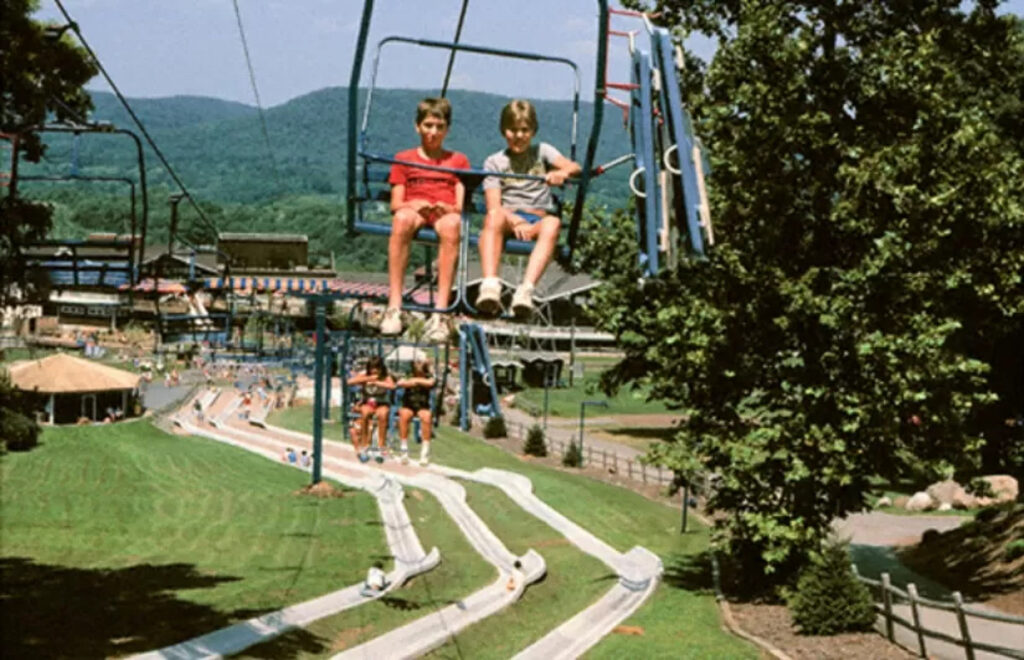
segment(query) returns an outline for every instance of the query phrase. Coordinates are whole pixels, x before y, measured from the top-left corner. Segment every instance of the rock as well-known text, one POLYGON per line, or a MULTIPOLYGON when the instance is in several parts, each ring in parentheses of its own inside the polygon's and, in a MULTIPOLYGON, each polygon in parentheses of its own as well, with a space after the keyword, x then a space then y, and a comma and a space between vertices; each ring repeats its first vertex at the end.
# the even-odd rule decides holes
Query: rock
POLYGON ((960 484, 953 480, 948 479, 931 485, 926 490, 927 494, 938 504, 951 504, 958 498, 962 498, 967 495, 966 491, 960 484))
POLYGON ((950 502, 940 502, 937 511, 943 512, 946 511, 950 511, 954 508, 950 502))
POLYGON ((920 491, 912 495, 904 508, 909 511, 925 511, 931 509, 935 504, 932 498, 927 492, 920 491))
POLYGON ((906 496, 897 496, 893 501, 892 507, 893 506, 897 508, 905 509, 910 498, 906 496))
POLYGON ((1019 483, 1014 477, 1007 475, 989 475, 980 477, 980 479, 988 483, 994 495, 994 502, 1015 502, 1019 494, 1019 483))
POLYGON ((881 496, 875 503, 875 508, 890 507, 894 505, 892 499, 887 496, 881 496))
POLYGON ((970 509, 978 506, 976 497, 965 492, 961 495, 956 495, 951 503, 953 508, 960 509, 970 509))

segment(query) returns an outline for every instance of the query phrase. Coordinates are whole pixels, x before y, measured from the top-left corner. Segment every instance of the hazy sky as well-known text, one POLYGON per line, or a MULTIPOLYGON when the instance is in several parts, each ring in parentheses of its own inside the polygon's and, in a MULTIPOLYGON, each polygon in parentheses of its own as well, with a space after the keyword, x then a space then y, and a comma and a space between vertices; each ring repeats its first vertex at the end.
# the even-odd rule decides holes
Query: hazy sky
MULTIPOLYGON (((245 62, 232 0, 64 0, 64 4, 122 92, 131 97, 155 97, 185 94, 210 96, 253 104, 254 97, 245 62)), ((319 88, 348 85, 355 40, 363 4, 362 0, 238 0, 261 100, 266 108, 319 88)), ((463 42, 567 57, 580 65, 584 100, 592 97, 597 21, 595 0, 471 0, 462 37, 463 42)), ((525 97, 568 98, 572 89, 572 75, 563 67, 460 54, 455 67, 452 86, 525 97)), ((376 41, 389 34, 448 41, 454 36, 461 0, 376 0, 365 72, 369 70, 376 41)), ((441 51, 408 46, 388 46, 383 51, 378 85, 385 87, 437 88, 442 82, 447 56, 441 51)), ((614 39, 609 73, 612 80, 627 79, 625 40, 614 39)), ((64 22, 53 0, 41 0, 37 18, 64 22)), ((706 58, 713 47, 707 40, 696 40, 687 46, 706 58)), ((1003 11, 1024 14, 1024 0, 1010 0, 1003 11)), ((639 23, 617 18, 615 28, 636 29, 639 23)), ((97 77, 88 87, 107 90, 107 84, 97 77)))

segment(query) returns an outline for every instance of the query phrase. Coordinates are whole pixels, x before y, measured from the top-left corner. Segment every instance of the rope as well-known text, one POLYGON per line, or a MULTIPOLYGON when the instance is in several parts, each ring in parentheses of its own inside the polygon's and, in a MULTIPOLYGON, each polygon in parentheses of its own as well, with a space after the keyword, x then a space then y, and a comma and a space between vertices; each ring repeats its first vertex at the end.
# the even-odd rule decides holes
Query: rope
POLYGON ((84 38, 78 26, 63 5, 61 0, 54 0, 57 6, 75 34, 81 44, 89 54, 98 69, 146 140, 181 191, 207 227, 216 235, 218 231, 216 224, 207 217, 187 189, 161 151, 143 124, 112 79, 95 53, 84 38))
POLYGON ((255 75, 239 9, 238 0, 232 0, 240 37, 249 75, 250 81, 258 111, 261 128, 276 183, 279 191, 283 191, 283 187, 271 144, 264 111, 259 94, 255 75))

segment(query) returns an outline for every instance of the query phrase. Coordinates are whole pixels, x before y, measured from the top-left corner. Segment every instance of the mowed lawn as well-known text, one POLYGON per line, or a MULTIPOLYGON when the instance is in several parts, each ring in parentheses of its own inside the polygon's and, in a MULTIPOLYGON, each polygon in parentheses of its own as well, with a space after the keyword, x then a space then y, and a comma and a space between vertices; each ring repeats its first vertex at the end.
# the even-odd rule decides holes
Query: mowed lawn
POLYGON ((5 454, 0 465, 0 563, 2 567, 0 645, 6 657, 70 656, 95 658, 155 649, 361 581, 370 560, 389 556, 375 501, 368 493, 346 491, 344 498, 317 499, 295 494, 310 478, 302 472, 216 442, 167 434, 144 421, 111 425, 45 429, 39 446, 31 451, 5 454))
MULTIPOLYGON (((441 426, 432 450, 436 463, 472 471, 486 466, 520 473, 532 480, 537 496, 623 553, 638 544, 661 556, 673 579, 664 580, 651 599, 623 624, 642 629, 643 635, 611 634, 587 654, 588 658, 758 658, 757 649, 723 631, 714 598, 701 580, 675 578, 709 546, 709 531, 691 516, 689 534, 679 534, 680 510, 646 499, 637 493, 568 472, 530 463, 449 426, 441 426)), ((601 596, 614 584, 609 571, 601 563, 567 543, 559 533, 523 511, 497 489, 466 482, 469 504, 514 553, 533 547, 545 557, 549 571, 544 581, 530 587, 519 604, 460 633, 455 641, 434 652, 433 657, 507 657, 549 631, 601 596)), ((307 406, 273 413, 268 422, 304 432, 311 430, 311 408, 307 406)), ((387 621, 399 613, 384 609, 366 624, 380 631, 394 627, 387 621)), ((342 439, 341 426, 335 422, 324 425, 325 438, 342 439)), ((468 557, 442 549, 442 562, 468 561, 468 557)), ((348 645, 343 637, 335 648, 348 645)))

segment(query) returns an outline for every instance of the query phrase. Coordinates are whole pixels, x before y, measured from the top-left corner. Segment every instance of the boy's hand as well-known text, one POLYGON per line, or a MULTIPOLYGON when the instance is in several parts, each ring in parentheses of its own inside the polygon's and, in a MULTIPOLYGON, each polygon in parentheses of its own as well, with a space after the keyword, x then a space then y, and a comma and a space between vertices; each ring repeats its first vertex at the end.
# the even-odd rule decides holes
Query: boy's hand
POLYGON ((568 178, 568 174, 560 170, 553 170, 546 173, 545 178, 548 185, 558 187, 562 186, 568 178))
POLYGON ((512 232, 517 240, 526 241, 531 241, 535 239, 539 229, 539 225, 533 225, 527 222, 521 222, 513 227, 512 232))

